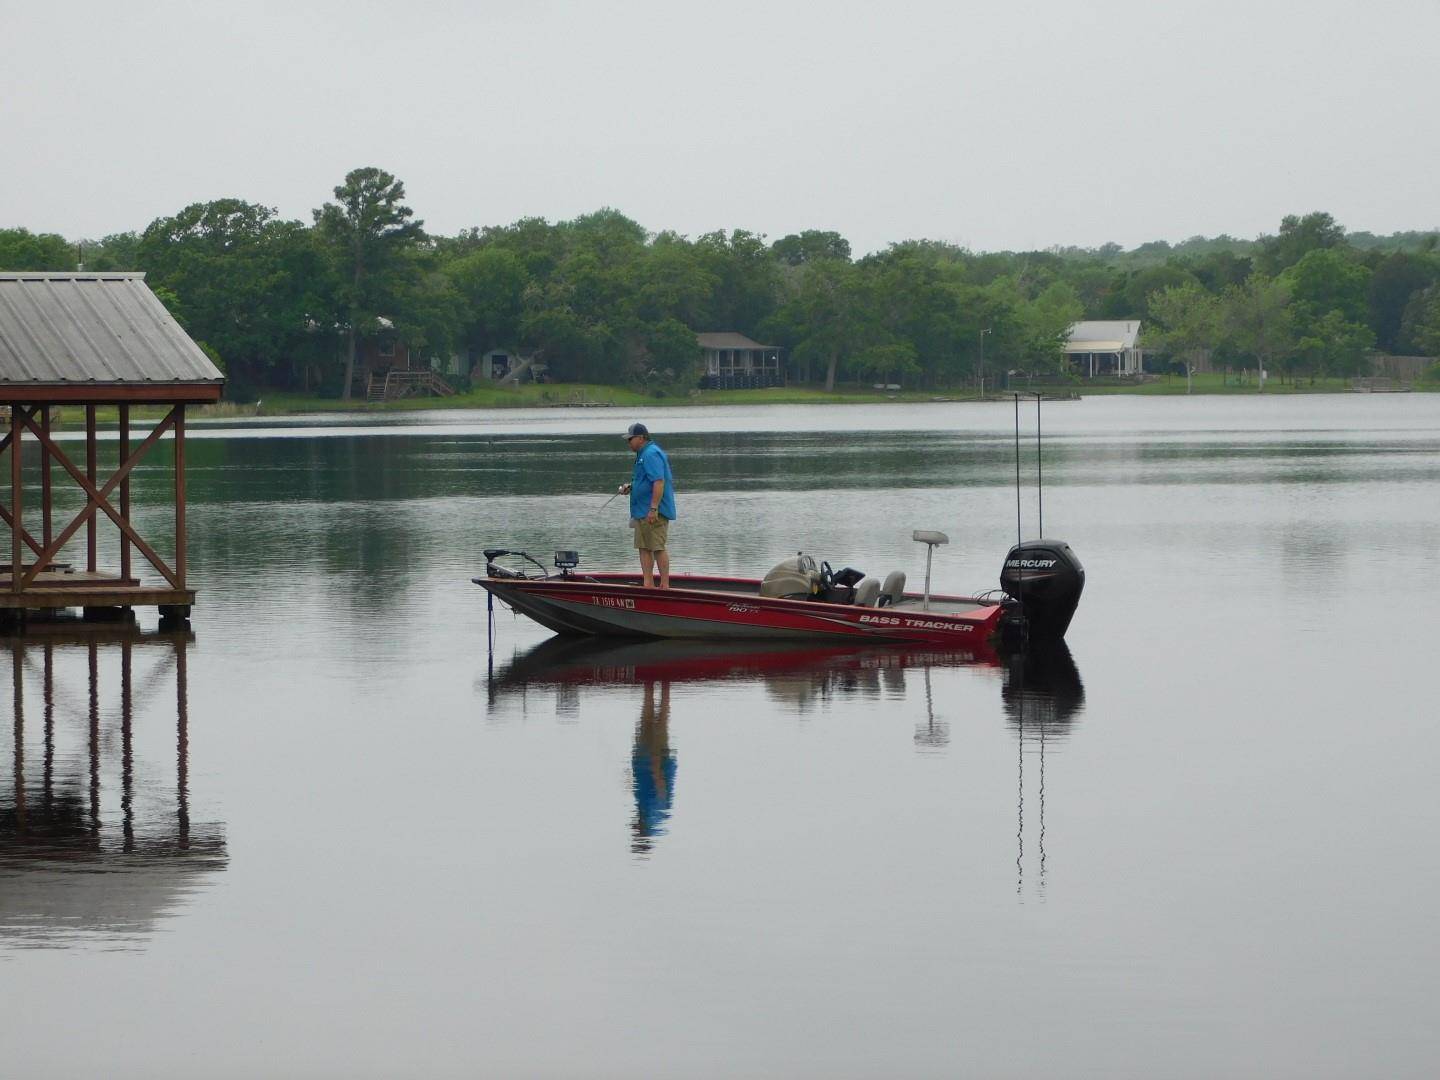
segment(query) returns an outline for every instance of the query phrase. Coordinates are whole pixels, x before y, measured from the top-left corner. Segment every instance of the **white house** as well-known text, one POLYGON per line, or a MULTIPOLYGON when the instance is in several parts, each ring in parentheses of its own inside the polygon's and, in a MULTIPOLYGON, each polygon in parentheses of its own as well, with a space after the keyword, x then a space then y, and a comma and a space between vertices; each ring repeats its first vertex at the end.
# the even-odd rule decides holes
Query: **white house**
POLYGON ((1080 321, 1071 326, 1064 349, 1068 361, 1074 370, 1088 377, 1099 375, 1140 375, 1143 370, 1143 350, 1137 346, 1142 323, 1138 320, 1080 321))

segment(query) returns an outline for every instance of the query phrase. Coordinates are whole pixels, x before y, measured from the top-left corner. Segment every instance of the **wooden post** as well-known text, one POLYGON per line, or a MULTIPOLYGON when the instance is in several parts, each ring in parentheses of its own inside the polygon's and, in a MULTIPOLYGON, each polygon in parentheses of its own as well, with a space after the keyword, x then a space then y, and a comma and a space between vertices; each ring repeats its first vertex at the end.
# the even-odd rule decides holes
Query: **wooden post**
MULTIPOLYGON (((129 457, 129 405, 121 403, 119 407, 119 462, 123 463, 129 457)), ((120 577, 128 582, 131 575, 131 545, 128 537, 122 529, 120 539, 120 577)), ((120 514, 128 522, 131 514, 129 477, 127 473, 120 486, 120 514)), ((45 546, 49 546, 48 536, 45 546)))
POLYGON ((180 589, 185 589, 187 561, 186 554, 185 487, 185 404, 179 404, 176 408, 176 414, 174 438, 175 442, 175 561, 174 566, 180 589))
MULTIPOLYGON (((41 481, 42 485, 43 547, 48 548, 53 538, 52 523, 52 476, 51 459, 47 445, 42 439, 41 454, 41 481)), ((50 433, 50 405, 40 405, 42 411, 41 420, 42 431, 48 440, 50 433)))
MULTIPOLYGON (((86 465, 86 475, 93 486, 96 478, 97 466, 97 448, 96 409, 94 405, 86 405, 87 446, 86 465)), ((87 524, 87 569, 91 574, 97 571, 97 519, 92 515, 87 524)))
POLYGON ((22 579, 23 486, 22 453, 22 410, 17 403, 11 407, 11 502, 12 518, 11 571, 11 591, 18 594, 21 590, 22 579))

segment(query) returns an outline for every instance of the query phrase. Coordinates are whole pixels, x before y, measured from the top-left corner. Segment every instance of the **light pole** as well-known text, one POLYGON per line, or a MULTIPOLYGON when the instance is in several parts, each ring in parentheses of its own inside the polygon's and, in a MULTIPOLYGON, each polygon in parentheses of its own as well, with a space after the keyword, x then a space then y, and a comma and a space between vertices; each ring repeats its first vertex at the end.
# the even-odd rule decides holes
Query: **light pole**
POLYGON ((992 328, 985 328, 980 331, 979 338, 979 396, 983 401, 984 393, 984 345, 985 337, 992 332, 992 328))

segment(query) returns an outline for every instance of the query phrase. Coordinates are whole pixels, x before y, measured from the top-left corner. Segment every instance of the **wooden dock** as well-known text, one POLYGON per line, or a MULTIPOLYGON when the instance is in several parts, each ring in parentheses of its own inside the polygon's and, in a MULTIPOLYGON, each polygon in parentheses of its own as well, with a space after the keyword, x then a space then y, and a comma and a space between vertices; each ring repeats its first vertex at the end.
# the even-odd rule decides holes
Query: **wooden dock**
POLYGON ((159 608, 162 618, 185 618, 195 601, 195 590, 145 584, 135 579, 99 572, 64 570, 43 570, 26 586, 24 580, 31 568, 22 567, 22 587, 16 591, 10 565, 0 567, 0 619, 13 618, 27 611, 53 611, 75 608, 83 609, 90 617, 100 616, 107 609, 124 609, 153 606, 159 608))

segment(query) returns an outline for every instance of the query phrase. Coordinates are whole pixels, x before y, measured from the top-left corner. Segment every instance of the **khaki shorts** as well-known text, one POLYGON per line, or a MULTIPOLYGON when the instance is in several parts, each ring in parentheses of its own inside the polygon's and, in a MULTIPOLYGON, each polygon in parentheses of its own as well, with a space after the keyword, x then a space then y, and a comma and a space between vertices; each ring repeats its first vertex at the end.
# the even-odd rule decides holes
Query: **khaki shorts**
POLYGON ((669 520, 659 516, 656 523, 652 525, 643 519, 632 519, 633 530, 636 550, 657 551, 664 550, 667 544, 669 520))

